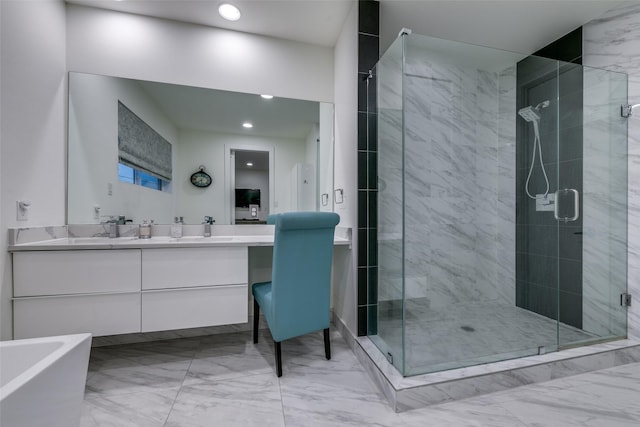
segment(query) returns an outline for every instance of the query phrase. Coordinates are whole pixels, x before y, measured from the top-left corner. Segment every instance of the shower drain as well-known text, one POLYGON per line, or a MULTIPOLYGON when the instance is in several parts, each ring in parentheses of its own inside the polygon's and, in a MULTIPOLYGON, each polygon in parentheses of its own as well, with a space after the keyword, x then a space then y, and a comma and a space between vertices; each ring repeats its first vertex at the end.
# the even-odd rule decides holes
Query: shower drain
POLYGON ((461 326, 461 329, 468 332, 474 332, 475 330, 474 328, 470 326, 464 325, 465 326, 461 326))

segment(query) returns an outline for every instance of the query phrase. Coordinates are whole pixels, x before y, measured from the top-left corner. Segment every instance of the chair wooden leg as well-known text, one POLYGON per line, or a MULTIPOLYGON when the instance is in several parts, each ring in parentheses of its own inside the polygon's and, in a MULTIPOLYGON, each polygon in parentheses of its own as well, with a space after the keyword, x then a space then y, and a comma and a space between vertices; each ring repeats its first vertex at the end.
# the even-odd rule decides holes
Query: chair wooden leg
POLYGON ((281 342, 278 342, 274 341, 275 347, 275 354, 276 368, 277 376, 280 377, 282 376, 282 370, 281 349, 281 342))
POLYGON ((260 310, 259 305, 256 299, 254 297, 254 309, 253 316, 254 314, 253 325, 253 340, 254 344, 259 342, 258 341, 259 320, 260 310))
POLYGON ((327 328, 323 330, 324 337, 325 353, 326 359, 329 360, 331 359, 330 336, 330 330, 331 329, 327 328))

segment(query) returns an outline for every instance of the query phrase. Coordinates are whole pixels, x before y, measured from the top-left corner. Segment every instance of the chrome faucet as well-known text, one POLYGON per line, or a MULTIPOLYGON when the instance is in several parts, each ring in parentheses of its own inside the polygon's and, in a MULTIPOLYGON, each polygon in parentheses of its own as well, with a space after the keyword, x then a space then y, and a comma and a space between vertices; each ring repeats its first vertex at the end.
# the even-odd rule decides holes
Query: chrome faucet
POLYGON ((211 225, 216 221, 210 216, 204 216, 203 222, 204 226, 204 231, 203 236, 206 237, 211 237, 211 225))
POLYGON ((118 236, 118 221, 116 218, 112 217, 104 223, 108 224, 109 236, 107 237, 112 238, 117 238, 118 236))
POLYGON ((111 216, 110 219, 105 222, 109 225, 109 238, 117 238, 119 237, 118 226, 120 224, 124 225, 125 223, 125 216, 116 216, 118 217, 111 216))

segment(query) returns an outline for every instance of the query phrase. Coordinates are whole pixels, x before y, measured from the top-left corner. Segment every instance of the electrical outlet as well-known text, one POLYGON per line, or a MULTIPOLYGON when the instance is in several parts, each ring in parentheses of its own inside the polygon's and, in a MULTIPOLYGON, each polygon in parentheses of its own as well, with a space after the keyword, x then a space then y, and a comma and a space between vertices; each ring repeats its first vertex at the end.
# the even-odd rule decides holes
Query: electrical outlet
POLYGON ((113 194, 113 184, 109 182, 107 186, 107 192, 108 196, 112 196, 113 194))

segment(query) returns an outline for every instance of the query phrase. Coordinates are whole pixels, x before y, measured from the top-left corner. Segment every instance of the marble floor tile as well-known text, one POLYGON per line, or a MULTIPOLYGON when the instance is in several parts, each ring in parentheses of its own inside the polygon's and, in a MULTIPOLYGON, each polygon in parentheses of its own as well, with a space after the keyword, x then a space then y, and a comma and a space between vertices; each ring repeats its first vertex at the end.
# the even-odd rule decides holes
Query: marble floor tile
POLYGON ((261 335, 258 344, 254 344, 248 336, 240 340, 229 337, 212 338, 203 341, 200 348, 195 354, 187 374, 187 379, 212 380, 219 380, 241 376, 271 373, 275 372, 274 350, 271 338, 267 336, 261 335))
POLYGON ((97 371, 93 370, 88 373, 85 393, 90 396, 93 394, 125 394, 139 392, 145 392, 180 387, 187 373, 192 360, 185 360, 178 362, 160 363, 152 365, 140 365, 134 364, 131 366, 106 369, 97 371))
POLYGON ((400 425, 411 427, 436 426, 461 427, 485 427, 489 426, 496 427, 522 427, 527 426, 526 422, 520 420, 512 413, 498 404, 474 399, 460 401, 442 404, 401 413, 399 416, 400 425))
POLYGON ((605 403, 596 401, 593 396, 576 391, 572 393, 562 391, 557 393, 542 395, 524 400, 515 399, 498 405, 506 409, 528 426, 595 426, 605 426, 609 427, 616 426, 638 426, 640 422, 640 417, 618 408, 613 408, 605 403))
POLYGON ((85 398, 81 418, 80 427, 163 427, 180 388, 177 387, 173 389, 163 390, 157 392, 94 396, 85 398))
POLYGON ((275 376, 273 343, 267 330, 261 332, 259 344, 254 345, 250 334, 245 332, 216 336, 151 343, 93 348, 80 427, 220 427, 272 426, 299 427, 367 426, 383 427, 464 426, 530 427, 541 426, 638 426, 640 421, 640 363, 636 363, 512 389, 468 399, 434 405, 396 414, 336 330, 332 332, 332 359, 325 360, 322 332, 311 334, 283 342, 283 377, 275 376))
POLYGON ((311 427, 340 426, 394 426, 398 420, 398 414, 394 413, 385 398, 375 390, 372 383, 366 384, 367 378, 358 373, 352 374, 342 373, 343 379, 339 384, 330 385, 317 376, 283 376, 280 382, 286 426, 307 426, 311 427), (343 387, 348 383, 350 387, 343 387))
POLYGON ((272 373, 223 379, 219 381, 204 381, 194 380, 187 383, 182 387, 174 403, 166 425, 168 427, 248 426, 285 426, 279 382, 277 377, 272 373))
POLYGON ((121 394, 153 391, 180 387, 192 362, 197 349, 200 348, 200 339, 185 339, 161 341, 154 343, 145 343, 92 348, 87 379, 86 394, 90 396, 95 393, 106 394, 121 394))
POLYGON ((92 348, 89 367, 90 371, 109 369, 123 367, 156 365, 160 364, 169 363, 190 361, 193 357, 195 353, 201 346, 200 339, 181 339, 123 345, 119 345, 104 347, 96 347, 92 348))

